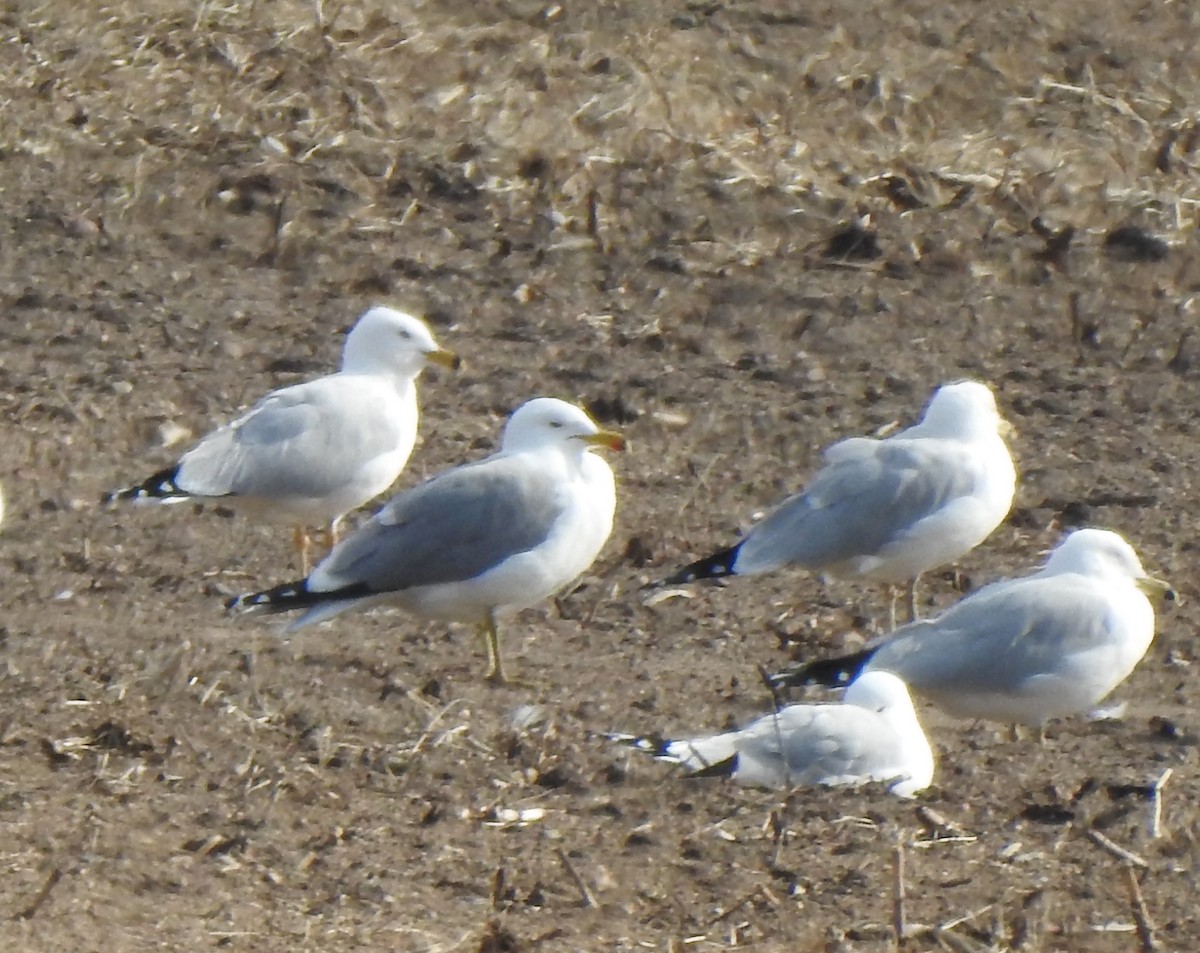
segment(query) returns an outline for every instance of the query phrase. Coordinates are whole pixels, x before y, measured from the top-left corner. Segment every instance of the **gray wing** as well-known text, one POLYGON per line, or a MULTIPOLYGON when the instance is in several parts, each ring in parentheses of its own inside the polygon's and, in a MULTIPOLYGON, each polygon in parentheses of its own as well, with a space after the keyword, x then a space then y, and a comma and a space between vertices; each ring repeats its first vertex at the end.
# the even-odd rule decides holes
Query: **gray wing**
POLYGON ((241 418, 215 431, 181 458, 176 484, 184 491, 199 496, 233 495, 273 499, 322 497, 337 491, 371 460, 396 449, 401 437, 401 422, 380 411, 377 394, 359 389, 353 381, 335 375, 273 392, 241 418))
POLYGON ((783 709, 776 717, 766 716, 745 729, 738 741, 738 775, 745 780, 778 784, 790 782, 797 784, 843 783, 874 778, 886 780, 897 761, 899 744, 892 729, 878 713, 852 705, 794 705, 783 709))
POLYGON ((364 586, 372 593, 394 592, 414 587, 467 580, 493 567, 509 557, 531 549, 544 542, 564 508, 556 481, 532 460, 518 456, 499 456, 452 470, 393 498, 375 517, 339 545, 314 572, 309 587, 318 591, 331 591, 349 586, 364 586))
POLYGON ((1035 576, 991 586, 953 606, 938 618, 902 627, 876 651, 867 668, 894 672, 917 691, 950 685, 959 693, 1017 691, 1030 677, 1064 671, 1073 655, 1111 642, 1115 625, 1101 586, 1078 575, 1035 576))
POLYGON ((854 452, 830 453, 831 462, 821 470, 804 492, 785 501, 749 532, 738 554, 738 571, 794 564, 817 570, 876 552, 905 535, 916 523, 937 511, 949 501, 974 491, 979 473, 968 452, 960 446, 946 441, 869 442, 855 439, 847 449, 854 452))

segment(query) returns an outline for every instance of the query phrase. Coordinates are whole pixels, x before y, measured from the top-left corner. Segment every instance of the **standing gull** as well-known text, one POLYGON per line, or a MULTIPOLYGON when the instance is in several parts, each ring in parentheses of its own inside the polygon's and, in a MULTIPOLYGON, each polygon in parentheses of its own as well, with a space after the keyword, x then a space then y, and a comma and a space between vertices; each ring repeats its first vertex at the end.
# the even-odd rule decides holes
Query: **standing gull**
POLYGON ((912 689, 954 716, 1042 726, 1049 719, 1090 711, 1130 674, 1153 640, 1156 615, 1150 597, 1159 598, 1170 592, 1167 582, 1147 576, 1135 551, 1120 535, 1106 530, 1085 529, 1072 532, 1052 553, 1041 570, 1031 576, 989 584, 949 608, 938 617, 902 627, 885 640, 854 655, 802 664, 771 678, 776 687, 811 683, 842 684, 864 672, 890 671, 902 678, 912 689))
POLYGON ((929 785, 934 771, 934 755, 919 722, 905 684, 887 671, 867 673, 848 688, 841 704, 792 705, 760 718, 743 729, 706 737, 673 741, 613 734, 609 736, 684 767, 691 775, 727 775, 742 783, 770 787, 818 785, 856 785, 871 781, 886 782, 892 792, 908 798, 929 785))
POLYGON ((348 537, 305 579, 231 599, 227 608, 272 613, 302 609, 306 612, 288 628, 292 631, 353 609, 392 603, 423 617, 475 623, 484 637, 489 663, 488 680, 506 682, 498 644, 497 619, 555 594, 591 566, 611 532, 615 507, 615 486, 611 467, 590 451, 594 448, 624 449, 622 436, 602 429, 581 409, 558 399, 536 398, 517 409, 505 427, 500 451, 484 460, 455 468, 392 498, 370 521, 348 537))
POLYGON ((270 392, 243 416, 211 433, 174 463, 139 484, 111 493, 105 498, 157 503, 212 500, 236 506, 254 514, 297 524, 295 535, 305 573, 312 539, 306 526, 328 523, 329 545, 335 544, 340 518, 390 487, 404 467, 417 439, 418 411, 415 381, 429 361, 457 369, 458 357, 439 346, 425 323, 412 315, 377 305, 364 313, 346 337, 340 372, 270 392))
POLYGON ((786 499, 734 545, 687 566, 665 580, 672 585, 705 578, 764 573, 793 565, 824 574, 857 576, 892 584, 906 584, 909 621, 916 617, 915 584, 921 573, 956 560, 982 542, 1003 520, 1013 503, 1016 471, 1002 434, 1011 428, 999 415, 991 389, 976 381, 960 381, 936 389, 920 423, 885 439, 858 437, 839 441, 824 452, 826 463, 804 491, 786 499))

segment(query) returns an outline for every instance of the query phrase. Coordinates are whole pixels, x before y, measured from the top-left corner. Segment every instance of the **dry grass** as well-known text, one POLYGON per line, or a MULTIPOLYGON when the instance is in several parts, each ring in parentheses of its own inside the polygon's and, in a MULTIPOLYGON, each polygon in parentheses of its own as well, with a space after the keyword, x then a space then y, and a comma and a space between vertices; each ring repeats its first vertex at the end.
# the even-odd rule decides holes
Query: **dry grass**
MULTIPOLYGON (((52 2, 0 11, 0 204, 6 249, 0 292, 10 318, 0 368, 6 436, 0 815, 8 887, 0 933, 20 949, 835 950, 1091 951, 1193 948, 1200 934, 1192 881, 1200 857, 1193 687, 1195 599, 1172 611, 1122 725, 1067 725, 1043 748, 935 718, 942 767, 934 790, 916 806, 866 793, 778 795, 686 783, 604 747, 596 731, 719 728, 765 704, 752 673, 789 649, 826 652, 861 637, 877 607, 857 588, 792 578, 644 604, 633 594, 644 577, 721 538, 795 484, 833 438, 885 429, 919 408, 933 380, 970 373, 996 381, 1021 433, 1022 493, 1014 520, 965 565, 957 587, 1029 566, 1073 511, 1131 534, 1151 565, 1187 589, 1197 535, 1193 314, 1200 86, 1193 49, 1200 13, 1194 4, 791 3, 318 2, 52 2), (432 381, 414 478, 486 450, 511 404, 534 391, 604 400, 635 437, 622 471, 621 523, 608 556, 567 619, 535 610, 514 626, 514 651, 546 683, 534 699, 481 688, 470 636, 379 614, 290 643, 220 619, 219 596, 286 571, 270 533, 212 514, 108 514, 91 500, 274 382, 328 367, 357 305, 380 297, 421 302, 469 362, 458 389, 432 381), (1167 241, 1166 261, 1127 261, 1104 242, 1123 223, 1167 241), (547 715, 521 730, 512 711, 535 699, 547 715)), ((932 580, 939 605, 955 595, 948 579, 932 580)))
MULTIPOLYGON (((841 216, 864 203, 864 186, 887 174, 909 179, 918 199, 936 206, 966 185, 999 223, 1023 232, 1038 214, 1098 229, 1136 215, 1176 240, 1195 219, 1196 74, 1185 50, 1152 59, 1144 51, 1197 28, 1196 11, 1181 3, 1123 24, 1103 2, 1081 3, 1059 12, 1031 6, 957 14, 932 6, 840 21, 830 9, 789 13, 785 4, 728 9, 604 3, 577 10, 554 4, 331 4, 304 2, 160 3, 39 6, 10 17, 6 86, 37 95, 16 98, 1 134, 4 149, 50 161, 85 177, 95 191, 95 207, 79 211, 113 218, 181 212, 215 200, 243 207, 287 195, 292 217, 318 216, 326 229, 402 233, 413 174, 437 175, 444 189, 479 187, 499 206, 553 209, 566 232, 582 231, 587 193, 612 194, 629 174, 669 175, 680 192, 699 181, 737 195, 778 191, 798 214, 841 216), (87 167, 103 156, 104 172, 87 167)), ((749 219, 742 235, 721 238, 772 247, 779 238, 749 219)), ((611 225, 645 228, 655 209, 621 209, 641 221, 611 225)))

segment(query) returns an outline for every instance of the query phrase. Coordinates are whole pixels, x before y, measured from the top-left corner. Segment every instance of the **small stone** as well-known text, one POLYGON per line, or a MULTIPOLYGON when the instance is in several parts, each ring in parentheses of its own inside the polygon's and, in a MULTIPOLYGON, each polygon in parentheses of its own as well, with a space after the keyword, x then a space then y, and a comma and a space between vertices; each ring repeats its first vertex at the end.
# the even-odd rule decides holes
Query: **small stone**
POLYGON ((164 448, 169 448, 189 440, 192 436, 192 430, 174 421, 167 420, 158 426, 156 435, 160 446, 164 448))

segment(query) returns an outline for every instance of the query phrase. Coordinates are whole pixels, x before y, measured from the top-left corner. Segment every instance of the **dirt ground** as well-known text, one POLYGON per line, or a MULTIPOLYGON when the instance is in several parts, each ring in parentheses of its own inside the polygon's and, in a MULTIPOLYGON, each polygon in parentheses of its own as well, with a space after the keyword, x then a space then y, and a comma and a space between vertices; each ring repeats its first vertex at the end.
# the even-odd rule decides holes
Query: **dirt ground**
POLYGON ((1200 200, 1200 7, 1186 2, 717 2, 442 0, 390 2, 7 2, 0 4, 0 278, 5 515, 0 718, 0 936, 10 950, 892 950, 899 881, 911 950, 1197 950, 1200 803, 1195 686, 1197 490, 1197 204, 1200 200), (744 722, 770 705, 757 670, 859 644, 887 620, 887 598, 874 588, 793 573, 705 588, 649 605, 640 584, 735 538, 759 510, 800 486, 833 440, 913 421, 936 383, 966 376, 989 380, 1017 431, 1020 491, 1011 518, 959 567, 925 582, 926 613, 978 584, 1035 566, 1065 528, 1085 523, 1120 530, 1184 598, 1161 612, 1157 644, 1114 699, 1128 704, 1120 720, 1055 723, 1046 742, 921 710, 940 759, 934 786, 911 803, 873 791, 765 792, 691 779, 604 741, 606 730, 689 732, 744 722), (101 492, 144 476, 265 390, 334 368, 345 328, 373 301, 421 309, 467 368, 424 377, 422 439, 401 485, 491 451, 506 413, 537 393, 576 399, 626 434, 616 531, 594 572, 563 604, 527 610, 505 629, 507 659, 535 688, 490 688, 474 633, 386 612, 352 616, 284 640, 274 622, 227 620, 221 598, 295 575, 287 533, 215 510, 102 508, 101 492), (1110 845, 1130 851, 1152 935, 1140 936, 1126 868, 1110 845))

